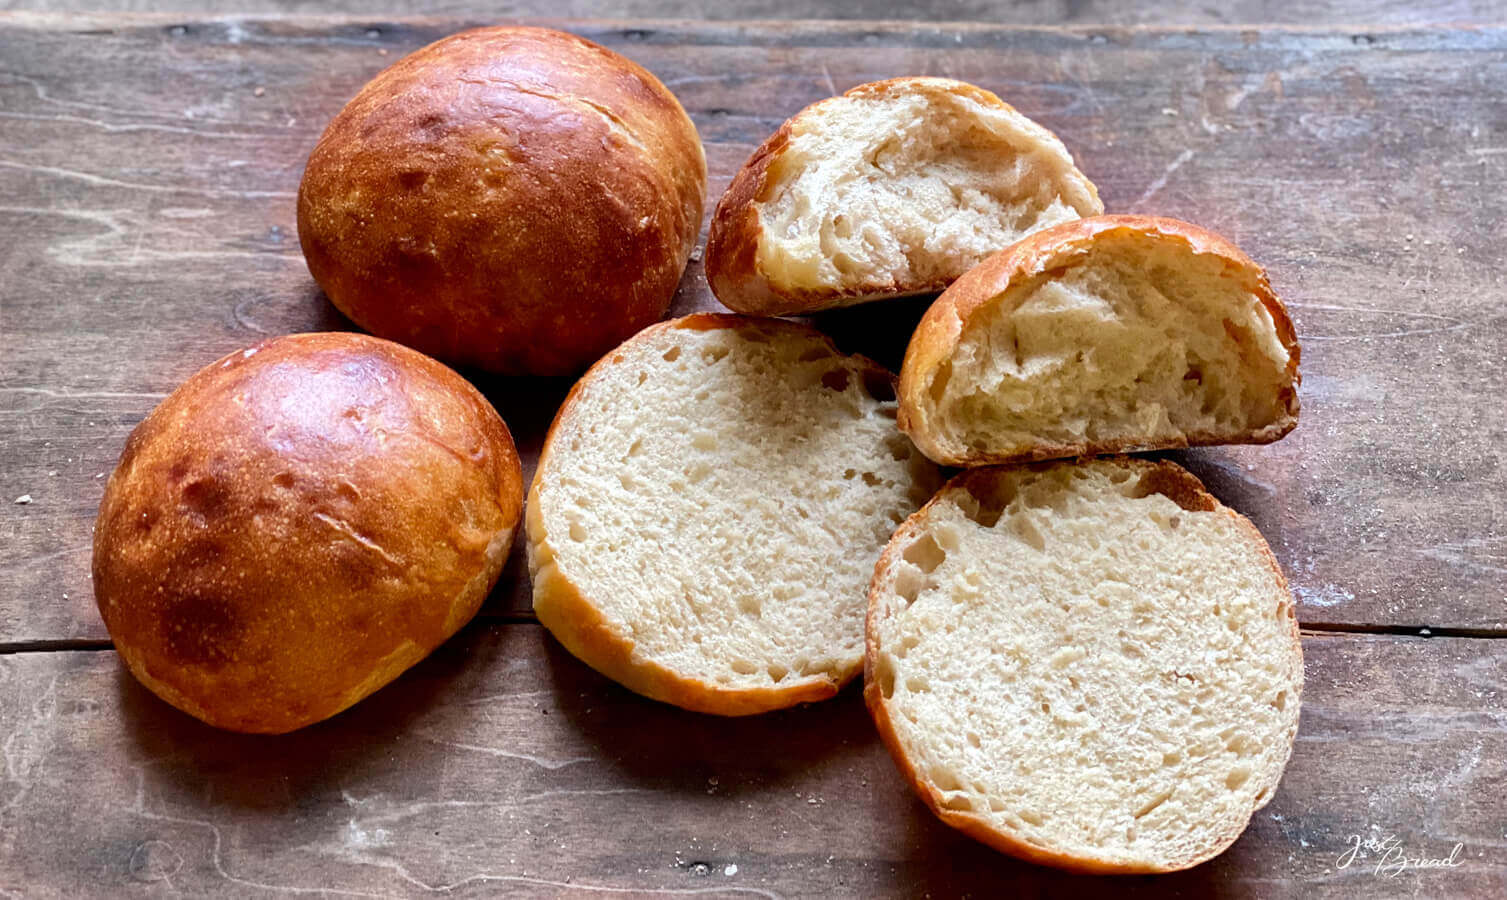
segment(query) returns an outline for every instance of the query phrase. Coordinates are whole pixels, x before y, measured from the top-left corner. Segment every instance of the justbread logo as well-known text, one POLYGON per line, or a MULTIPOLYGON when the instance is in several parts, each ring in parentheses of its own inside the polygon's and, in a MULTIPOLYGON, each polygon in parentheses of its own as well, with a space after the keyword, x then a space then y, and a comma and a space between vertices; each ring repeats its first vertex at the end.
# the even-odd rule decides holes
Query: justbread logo
POLYGON ((1394 878, 1409 870, 1420 870, 1458 867, 1463 865, 1463 843, 1456 843, 1446 857, 1431 857, 1421 854, 1413 856, 1395 835, 1369 836, 1354 834, 1349 837, 1349 848, 1338 857, 1337 869, 1346 869, 1354 865, 1369 866, 1374 855, 1375 861, 1372 871, 1374 875, 1394 878))

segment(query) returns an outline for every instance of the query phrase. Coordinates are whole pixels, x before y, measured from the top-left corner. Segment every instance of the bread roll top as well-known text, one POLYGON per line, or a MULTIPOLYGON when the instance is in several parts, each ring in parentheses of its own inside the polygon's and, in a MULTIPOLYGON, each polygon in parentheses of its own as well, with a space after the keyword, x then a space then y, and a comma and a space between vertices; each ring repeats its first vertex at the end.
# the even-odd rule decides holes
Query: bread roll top
POLYGON ((96 527, 93 580, 99 609, 123 659, 143 682, 179 707, 217 726, 248 731, 285 731, 334 714, 421 658, 471 618, 500 571, 522 510, 521 468, 508 430, 484 397, 445 366, 396 344, 354 333, 283 336, 232 354, 191 376, 135 429, 107 486, 96 527))
POLYGON ((617 53, 573 35, 548 29, 510 26, 474 29, 445 38, 402 59, 372 79, 333 120, 310 156, 297 201, 300 238, 311 272, 335 305, 365 329, 453 362, 505 373, 570 374, 579 371, 613 346, 664 315, 699 233, 705 190, 705 160, 696 129, 675 97, 648 71, 617 53))

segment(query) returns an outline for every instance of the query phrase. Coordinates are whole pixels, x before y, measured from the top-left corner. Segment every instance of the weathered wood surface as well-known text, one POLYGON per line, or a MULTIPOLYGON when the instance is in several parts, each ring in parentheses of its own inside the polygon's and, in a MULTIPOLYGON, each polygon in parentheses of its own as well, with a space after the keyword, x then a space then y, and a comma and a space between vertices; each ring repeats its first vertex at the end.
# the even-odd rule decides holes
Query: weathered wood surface
POLYGON ((119 667, 111 652, 34 653, 0 656, 0 732, 7 764, 0 782, 0 889, 52 896, 136 896, 318 892, 358 896, 629 891, 640 894, 705 891, 715 896, 1056 896, 1071 895, 1311 897, 1498 897, 1507 895, 1507 822, 1501 808, 1507 782, 1507 659, 1490 639, 1336 635, 1309 637, 1302 729, 1292 761, 1276 797, 1229 852, 1206 865, 1178 875, 1099 882, 1022 864, 987 850, 940 824, 909 794, 879 743, 854 690, 826 704, 750 719, 720 720, 642 701, 579 665, 533 624, 478 624, 375 698, 333 720, 284 738, 253 738, 216 732, 158 702, 119 667), (1353 836, 1394 836, 1410 856, 1446 857, 1461 843, 1458 868, 1376 875, 1376 852, 1339 866, 1353 836))
POLYGON ((733 0, 711 3, 701 0, 518 0, 501 5, 470 0, 169 0, 0 0, 0 10, 154 13, 223 14, 338 14, 369 17, 422 15, 479 18, 490 16, 596 18, 606 15, 623 18, 673 18, 727 20, 833 19, 867 21, 977 21, 1011 25, 1115 24, 1134 25, 1317 24, 1336 25, 1368 24, 1472 23, 1485 24, 1507 20, 1507 6, 1498 0, 1260 0, 1213 4, 1202 0, 1043 0, 1009 3, 990 0, 733 0))
MULTIPOLYGON (((714 199, 757 141, 803 105, 859 82, 904 73, 946 74, 983 83, 1057 131, 1100 187, 1109 210, 1174 214, 1227 233, 1270 269, 1276 288, 1289 299, 1303 342, 1303 417, 1297 432, 1273 447, 1201 450, 1183 455, 1218 494, 1261 526, 1291 578, 1306 625, 1507 629, 1507 526, 1502 519, 1507 337, 1500 199, 1507 177, 1507 32, 1501 28, 1352 31, 1071 29, 827 24, 585 24, 572 27, 647 64, 685 101, 706 141, 714 199)), ((292 200, 306 155, 326 121, 363 82, 403 53, 472 22, 422 20, 396 24, 343 20, 176 20, 18 15, 0 19, 0 463, 0 642, 105 638, 87 585, 90 527, 103 482, 130 428, 185 376, 218 356, 274 333, 346 326, 310 281, 297 248, 292 200)), ((820 319, 848 345, 895 364, 920 302, 835 312, 820 319)), ((479 378, 531 460, 565 381, 479 378)), ((492 614, 527 610, 526 578, 517 559, 487 608, 492 614)), ((715 307, 698 265, 691 265, 675 312, 715 307)))
MULTIPOLYGON (((410 49, 488 17, 388 22, 369 17, 406 9, 398 0, 359 17, 281 21, 0 15, 0 582, 0 892, 52 895, 309 892, 371 894, 612 891, 773 895, 996 895, 1121 889, 1152 896, 1507 895, 1507 640, 1507 537, 1502 520, 1506 331, 1500 198, 1507 175, 1507 29, 1161 30, 811 24, 568 24, 650 66, 684 99, 706 141, 715 198, 755 143, 798 107, 859 82, 904 73, 942 73, 983 83, 1062 134, 1113 209, 1177 214, 1228 233, 1270 268, 1304 339, 1303 424, 1279 445, 1177 454, 1264 530, 1293 581, 1304 623, 1327 628, 1464 629, 1481 637, 1309 634, 1303 731, 1280 793, 1228 855, 1186 874, 1100 885, 1011 862, 936 824, 897 780, 853 691, 831 704, 738 722, 707 719, 641 700, 601 680, 525 622, 528 585, 517 556, 480 622, 391 687, 337 719, 281 740, 217 734, 161 704, 122 672, 112 652, 16 652, 104 640, 87 582, 90 528, 102 484, 130 428, 185 376, 216 357, 272 333, 348 326, 317 293, 298 255, 292 201, 304 159, 328 117, 371 75, 410 49), (1443 856, 1462 843, 1460 868, 1377 878, 1375 854, 1339 869, 1350 836, 1392 834, 1410 855, 1443 856)), ((529 466, 567 381, 477 378, 511 425, 529 466)), ((895 364, 923 301, 820 316, 843 344, 895 364)), ((697 265, 691 266, 675 311, 715 308, 697 265)), ((1221 12, 1174 5, 1170 14, 1244 17, 1258 2, 1221 12)), ((1482 5, 1461 4, 1431 18, 1481 18, 1482 5)), ((243 9, 299 10, 297 0, 251 0, 243 9)), ((1371 21, 1399 21, 1395 3, 1371 21)))

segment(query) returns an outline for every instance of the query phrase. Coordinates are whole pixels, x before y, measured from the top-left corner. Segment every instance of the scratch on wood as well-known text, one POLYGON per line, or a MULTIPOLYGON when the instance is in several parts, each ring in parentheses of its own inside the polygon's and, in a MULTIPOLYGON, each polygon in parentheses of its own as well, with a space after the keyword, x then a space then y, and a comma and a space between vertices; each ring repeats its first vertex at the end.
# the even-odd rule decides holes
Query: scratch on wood
MULTIPOLYGON (((241 258, 303 262, 299 253, 269 251, 207 250, 196 251, 156 249, 142 246, 146 232, 140 231, 129 253, 122 258, 117 253, 123 246, 128 230, 116 217, 128 214, 128 210, 109 211, 101 210, 63 209, 25 206, 0 206, 0 212, 30 215, 47 215, 81 220, 103 226, 107 231, 63 240, 48 247, 48 254, 64 265, 84 267, 127 267, 167 260, 241 258)), ((170 229, 168 236, 184 233, 170 229)))
POLYGON ((604 796, 634 794, 655 794, 654 789, 644 788, 611 788, 607 789, 565 789, 545 791, 523 796, 516 801, 517 805, 532 803, 563 797, 576 796, 604 796))
POLYGON ((60 676, 53 676, 48 686, 32 704, 30 716, 17 724, 0 747, 3 752, 6 780, 18 786, 18 792, 8 800, 3 808, 8 810, 19 803, 31 787, 36 767, 46 756, 51 744, 51 728, 47 727, 55 718, 57 710, 57 684, 60 676))
MULTIPOLYGON (((1092 83, 1074 71, 1075 66, 1069 67, 1069 57, 1062 57, 1057 60, 1058 69, 1064 77, 1071 82, 1071 94, 1073 100, 1060 112, 1065 115, 1076 110, 1080 103, 1086 105, 1095 118, 1103 114, 1104 104, 1100 97, 1100 91, 1095 90, 1092 83)), ((1084 68, 1096 68, 1093 55, 1080 58, 1084 68)), ((1097 73, 1088 73, 1090 80, 1097 73)))
POLYGON ((33 394, 68 400, 83 399, 149 399, 160 400, 166 397, 166 393, 140 392, 70 392, 38 387, 0 387, 0 394, 14 393, 19 394, 33 394))
POLYGON ((1 73, 12 81, 0 83, 0 87, 7 87, 22 84, 31 88, 37 99, 43 102, 66 107, 101 111, 114 113, 119 111, 110 105, 57 99, 49 95, 38 80, 12 72, 1 73))
MULTIPOLYGON (((11 810, 21 810, 39 779, 39 767, 51 754, 54 748, 57 713, 57 685, 61 675, 55 675, 30 707, 30 715, 14 723, 13 729, 0 746, 5 766, 5 782, 13 787, 0 810, 1 818, 12 823, 11 810)), ((0 852, 9 859, 24 829, 12 826, 0 829, 0 852)))
POLYGON ((92 549, 92 544, 86 544, 36 556, 30 557, 16 561, 14 565, 34 565, 60 557, 87 552, 92 549))
POLYGON ((1452 565, 1485 572, 1507 574, 1507 565, 1492 563, 1507 562, 1507 554, 1489 552, 1496 545, 1504 544, 1505 538, 1483 537, 1443 543, 1413 551, 1422 556, 1452 565), (1492 561, 1486 563, 1482 559, 1492 561))
POLYGON ((709 75, 702 75, 689 74, 667 79, 662 82, 665 86, 673 89, 679 87, 710 82, 722 83, 728 80, 727 75, 723 74, 709 75))
POLYGON ((215 139, 245 139, 266 140, 269 135, 247 132, 214 131, 146 123, 116 124, 80 116, 66 115, 50 116, 46 115, 0 111, 0 118, 50 122, 60 122, 90 126, 111 133, 120 133, 148 131, 189 135, 195 137, 215 139))
POLYGON ((137 784, 135 803, 127 812, 143 819, 192 826, 207 829, 211 835, 210 862, 216 874, 226 882, 269 891, 299 894, 328 894, 358 897, 381 897, 384 895, 333 887, 313 887, 271 884, 237 877, 228 872, 222 859, 223 838, 220 828, 211 821, 173 816, 149 811, 146 807, 145 796, 145 766, 136 766, 137 784))
POLYGON ((145 230, 139 230, 130 255, 127 261, 128 265, 135 265, 140 262, 142 245, 146 236, 145 230))
POLYGON ((1234 112, 1247 99, 1249 95, 1258 89, 1258 85, 1244 84, 1231 95, 1226 104, 1226 112, 1234 112))
POLYGON ((781 900, 780 895, 761 889, 738 886, 685 889, 679 888, 618 887, 606 885, 595 885, 574 880, 568 881, 559 881, 527 876, 499 875, 480 873, 455 882, 442 884, 430 884, 413 877, 401 864, 393 864, 400 877, 423 890, 435 893, 449 893, 469 884, 502 883, 514 883, 556 888, 566 892, 574 891, 596 893, 628 894, 637 896, 648 895, 700 895, 704 894, 757 896, 773 900, 781 900))
POLYGON ((123 181, 89 173, 59 167, 35 165, 0 159, 0 166, 25 171, 34 172, 56 178, 76 180, 93 185, 151 192, 180 194, 184 193, 215 197, 292 199, 296 197, 296 192, 289 191, 238 190, 190 187, 181 185, 154 185, 123 181))
POLYGON ((1145 190, 1132 206, 1139 207, 1148 201, 1167 185, 1170 176, 1186 163, 1194 157, 1195 151, 1190 148, 1183 150, 1145 190))
POLYGON ((1451 770, 1429 784, 1430 790, 1444 796, 1450 796, 1455 789, 1467 787, 1482 760, 1483 743, 1477 740, 1471 749, 1462 749, 1457 755, 1457 765, 1451 770))
POLYGON ((592 762, 596 758, 587 756, 579 756, 560 759, 546 759, 520 752, 485 746, 452 741, 430 737, 429 739, 437 743, 459 749, 488 754, 489 755, 516 759, 531 763, 541 768, 555 770, 582 763, 592 762))
POLYGON ((825 80, 827 88, 831 95, 837 95, 839 92, 825 62, 822 62, 820 67, 825 80))
POLYGON ((1436 327, 1402 328, 1386 331, 1331 334, 1314 334, 1310 328, 1300 329, 1300 339, 1304 341, 1341 341, 1380 338, 1411 337, 1465 329, 1474 326, 1473 322, 1452 316, 1398 309, 1293 302, 1286 305, 1291 309, 1342 312, 1355 314, 1392 316, 1402 320, 1413 319, 1431 320, 1446 323, 1436 327))
POLYGON ((478 697, 465 701, 463 705, 470 706, 488 705, 499 702, 509 703, 534 697, 547 697, 552 698, 556 695, 554 690, 541 689, 541 690, 524 691, 490 694, 478 697))
MULTIPOLYGON (((390 824, 437 811, 452 809, 479 809, 508 810, 545 801, 578 796, 609 796, 657 793, 651 788, 608 788, 604 789, 563 789, 538 792, 511 799, 489 800, 431 800, 408 802, 393 802, 390 809, 360 813, 349 821, 361 825, 390 824)), ((364 808, 374 803, 381 795, 358 799, 346 791, 342 791, 342 796, 347 805, 364 808)))

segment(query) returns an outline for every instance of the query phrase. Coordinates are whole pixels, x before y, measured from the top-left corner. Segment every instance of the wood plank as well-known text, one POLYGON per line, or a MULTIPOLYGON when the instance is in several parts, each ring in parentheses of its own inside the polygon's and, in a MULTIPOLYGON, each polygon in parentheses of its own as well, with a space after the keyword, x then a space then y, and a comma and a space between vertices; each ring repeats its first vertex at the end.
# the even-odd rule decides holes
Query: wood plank
MULTIPOLYGON (((1236 3, 1210 4, 1201 0, 1132 0, 1047 0, 1043 2, 1001 4, 994 0, 918 0, 902 3, 895 0, 729 0, 710 5, 700 0, 615 0, 610 13, 625 19, 668 18, 731 20, 833 19, 866 21, 895 20, 930 22, 984 21, 999 25, 1180 25, 1283 24, 1316 25, 1455 23, 1491 24, 1502 20, 1502 4, 1486 0, 1339 0, 1330 3, 1323 0, 1242 0, 1236 3)), ((496 15, 495 8, 471 0, 129 0, 0 0, 0 9, 100 13, 185 13, 198 17, 211 15, 296 14, 350 15, 356 17, 439 15, 483 19, 496 15)), ((589 0, 512 0, 505 8, 509 17, 598 17, 604 5, 589 0)))
POLYGON ((577 663, 534 624, 472 627, 379 696, 328 722, 283 738, 253 738, 214 731, 160 703, 123 672, 111 651, 0 656, 0 735, 8 764, 0 784, 0 891, 36 887, 63 896, 252 891, 253 887, 390 896, 422 891, 555 893, 566 886, 663 893, 705 889, 723 896, 1041 896, 1100 890, 1139 896, 1501 896, 1507 893, 1507 847, 1502 802, 1507 790, 1507 645, 1495 640, 1364 636, 1308 636, 1304 713, 1294 757, 1274 800, 1226 855, 1184 874, 1096 883, 1011 861, 937 823, 910 794, 879 744, 856 691, 824 704, 738 721, 699 716, 633 696, 577 663), (1352 835, 1394 835, 1409 855, 1448 856, 1460 842, 1459 868, 1376 876, 1377 853, 1338 867, 1352 835))
MULTIPOLYGON (((1227 233, 1265 264, 1292 307, 1304 344, 1303 420, 1295 433, 1274 447, 1214 449, 1178 454, 1266 533, 1292 580, 1306 624, 1507 630, 1507 536, 1502 519, 1507 333, 1499 201, 1507 174, 1507 29, 1283 30, 1021 29, 991 26, 671 23, 568 25, 648 65, 682 97, 706 140, 714 198, 755 144, 799 107, 856 83, 902 73, 945 74, 982 83, 1057 131, 1100 186, 1108 208, 1183 216, 1227 233)), ((0 21, 0 236, 0 492, 0 642, 104 637, 87 582, 91 524, 103 482, 130 428, 183 378, 212 359, 273 333, 347 327, 310 281, 297 248, 292 201, 305 157, 328 118, 371 76, 402 54, 472 22, 448 19, 383 23, 338 19, 169 20, 15 14, 0 21)), ((828 313, 818 321, 846 345, 894 364, 924 301, 828 313)), ((566 381, 477 377, 513 428, 529 466, 566 381)), ((487 606, 491 614, 526 611, 529 590, 518 558, 487 606)), ((698 264, 691 265, 674 311, 716 308, 698 264)))

